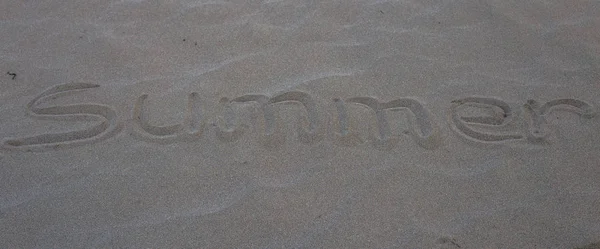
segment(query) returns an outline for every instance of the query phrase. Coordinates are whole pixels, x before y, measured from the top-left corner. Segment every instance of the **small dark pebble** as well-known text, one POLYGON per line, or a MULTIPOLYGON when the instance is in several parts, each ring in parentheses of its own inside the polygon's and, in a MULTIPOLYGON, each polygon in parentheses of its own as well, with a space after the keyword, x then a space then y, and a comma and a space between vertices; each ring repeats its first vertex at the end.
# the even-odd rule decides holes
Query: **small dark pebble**
POLYGON ((16 78, 17 74, 16 73, 12 73, 9 71, 8 73, 7 71, 7 75, 8 75, 12 76, 12 80, 14 80, 16 78))

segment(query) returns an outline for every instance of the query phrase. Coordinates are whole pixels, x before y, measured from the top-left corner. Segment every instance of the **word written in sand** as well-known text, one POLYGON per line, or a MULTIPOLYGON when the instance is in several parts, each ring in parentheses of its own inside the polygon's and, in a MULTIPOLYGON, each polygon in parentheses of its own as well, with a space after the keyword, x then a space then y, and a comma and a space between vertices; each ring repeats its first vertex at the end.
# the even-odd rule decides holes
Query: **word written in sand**
MULTIPOLYGON (((439 127, 426 107, 420 101, 410 98, 399 98, 384 103, 373 97, 356 97, 345 99, 334 98, 331 103, 333 112, 329 115, 324 115, 309 93, 298 91, 291 91, 274 96, 268 96, 256 94, 243 95, 232 99, 222 98, 219 104, 223 109, 211 118, 207 116, 201 107, 199 94, 195 92, 190 93, 187 98, 186 116, 181 123, 164 126, 157 126, 150 123, 147 102, 149 95, 145 94, 138 97, 132 111, 131 130, 134 136, 151 142, 168 143, 201 139, 207 131, 212 131, 219 142, 226 143, 236 142, 251 130, 248 126, 227 117, 236 116, 232 107, 238 105, 253 105, 260 113, 254 135, 258 137, 262 145, 269 148, 279 148, 286 138, 280 128, 280 122, 276 122, 281 103, 291 103, 303 110, 296 124, 297 141, 306 144, 318 143, 327 137, 333 139, 335 144, 342 146, 356 146, 370 141, 376 149, 389 150, 399 142, 399 136, 392 134, 387 114, 389 110, 398 110, 407 114, 408 129, 401 133, 412 137, 415 143, 425 149, 432 150, 440 146, 442 138, 439 127), (355 129, 351 129, 351 116, 349 105, 365 107, 372 113, 365 119, 375 126, 376 134, 367 139, 358 135, 355 129)), ((548 138, 547 115, 555 110, 561 110, 575 113, 584 119, 590 119, 594 117, 593 107, 585 101, 569 98, 552 100, 545 103, 529 100, 522 105, 523 115, 527 130, 520 132, 512 130, 510 124, 515 122, 515 115, 509 104, 497 98, 485 97, 468 97, 452 101, 449 112, 448 122, 454 132, 469 140, 482 143, 500 143, 510 141, 520 141, 543 144, 548 138), (485 111, 475 115, 468 111, 474 108, 485 111)), ((60 133, 49 133, 20 138, 5 139, 2 143, 2 148, 12 150, 41 151, 77 146, 100 141, 114 136, 121 131, 123 127, 113 107, 95 103, 83 103, 42 107, 43 102, 63 96, 68 92, 89 90, 100 85, 84 83, 71 83, 55 86, 43 92, 28 103, 27 108, 29 114, 35 118, 65 121, 95 121, 93 126, 60 133)))

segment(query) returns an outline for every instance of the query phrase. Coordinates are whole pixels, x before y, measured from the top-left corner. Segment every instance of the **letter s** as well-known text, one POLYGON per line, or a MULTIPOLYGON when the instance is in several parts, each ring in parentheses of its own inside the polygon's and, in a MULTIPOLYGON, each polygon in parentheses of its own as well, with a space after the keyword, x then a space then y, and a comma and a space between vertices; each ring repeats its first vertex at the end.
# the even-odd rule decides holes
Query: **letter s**
POLYGON ((118 121, 116 112, 108 106, 100 104, 89 103, 44 107, 39 107, 42 102, 51 97, 56 98, 59 94, 72 91, 80 91, 99 87, 99 85, 86 83, 69 83, 55 86, 45 91, 28 103, 27 108, 29 114, 39 119, 49 119, 65 121, 74 120, 101 120, 101 122, 91 127, 79 130, 60 133, 50 133, 21 138, 10 138, 3 141, 2 147, 6 149, 12 149, 34 151, 42 151, 61 148, 73 147, 94 142, 105 139, 114 135, 119 131, 121 126, 118 121))

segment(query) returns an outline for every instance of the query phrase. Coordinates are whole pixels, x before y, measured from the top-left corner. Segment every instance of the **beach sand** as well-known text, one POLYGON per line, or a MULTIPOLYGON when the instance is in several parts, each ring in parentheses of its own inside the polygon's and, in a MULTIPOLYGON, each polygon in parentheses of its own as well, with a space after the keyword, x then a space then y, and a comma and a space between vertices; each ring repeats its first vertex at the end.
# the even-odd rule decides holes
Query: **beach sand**
POLYGON ((30 1, 3 0, 0 4, 0 173, 0 248, 594 248, 600 240, 600 7, 599 1, 538 0, 526 1, 485 0, 417 1, 300 0, 264 1, 146 0, 30 1))

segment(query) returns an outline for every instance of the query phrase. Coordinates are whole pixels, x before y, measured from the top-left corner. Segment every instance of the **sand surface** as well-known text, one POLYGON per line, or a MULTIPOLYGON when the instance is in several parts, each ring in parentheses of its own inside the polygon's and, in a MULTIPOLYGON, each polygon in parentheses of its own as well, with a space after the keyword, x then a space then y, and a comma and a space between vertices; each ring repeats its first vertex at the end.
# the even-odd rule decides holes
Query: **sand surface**
POLYGON ((301 0, 264 1, 148 0, 48 0, 32 1, 2 0, 0 8, 0 248, 571 248, 593 246, 600 238, 600 2, 589 0, 483 0, 323 1, 301 0))

